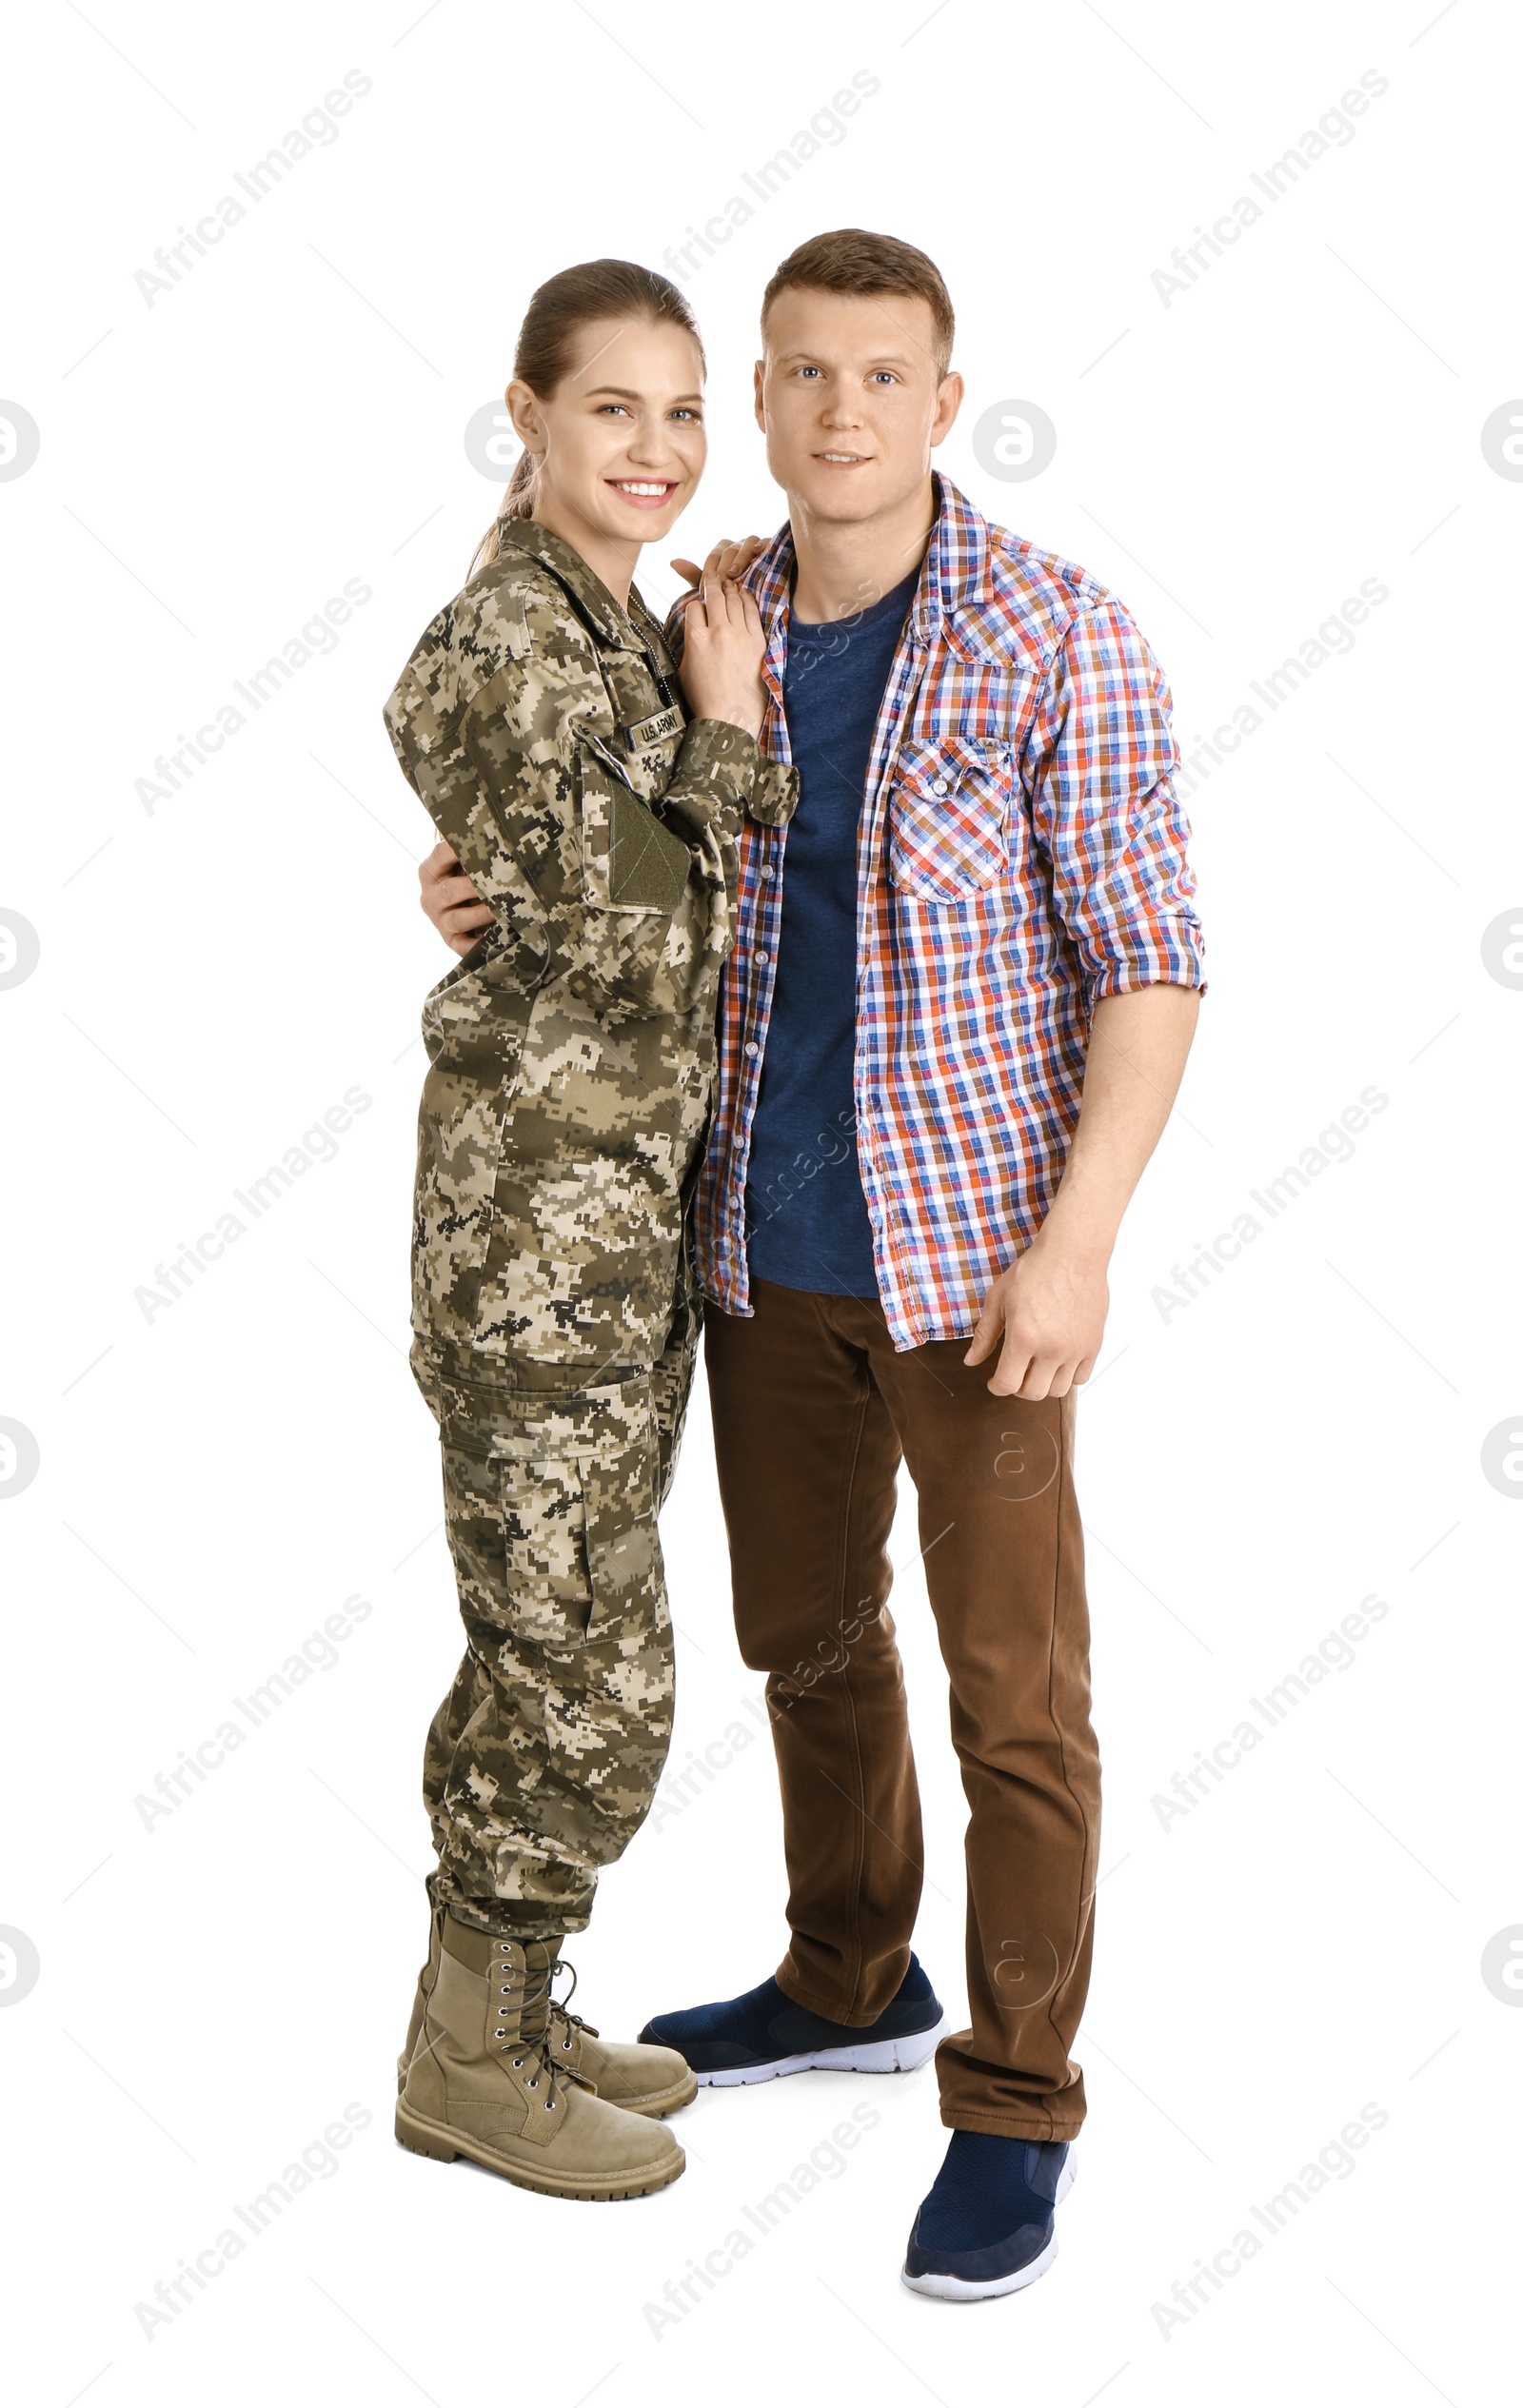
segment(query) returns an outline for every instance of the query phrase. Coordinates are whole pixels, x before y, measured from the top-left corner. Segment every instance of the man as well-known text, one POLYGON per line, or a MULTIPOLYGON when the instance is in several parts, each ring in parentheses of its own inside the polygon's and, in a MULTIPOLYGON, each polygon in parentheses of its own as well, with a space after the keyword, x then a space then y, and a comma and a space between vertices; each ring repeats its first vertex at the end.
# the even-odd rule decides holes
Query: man
POLYGON ((961 2300, 1023 2288, 1049 2265, 1084 2093, 1069 2053, 1088 1986, 1098 1822, 1098 1757, 1091 1728, 1081 1532, 1073 1484, 1074 1391, 1095 1367, 1108 1302, 1106 1268, 1123 1212, 1171 1108, 1193 1034, 1202 967, 1164 679, 1125 609, 1083 572, 990 525, 931 464, 961 404, 947 288, 925 254, 891 238, 846 230, 801 245, 766 287, 756 409, 790 523, 745 572, 768 632, 763 753, 799 768, 801 799, 789 830, 748 829, 721 1009, 720 1077, 696 1227, 714 1432, 742 1657, 765 1670, 782 1797, 791 1944, 776 1974, 739 1999, 657 2016, 641 2038, 680 2048, 702 2082, 733 2083, 821 2065, 911 2066, 937 2046, 948 2157, 913 2226, 902 2277, 913 2288, 961 2300), (969 2028, 952 2034, 910 1945, 922 1875, 919 1802, 888 1596, 887 1545, 901 1458, 916 1482, 928 1591, 950 1677, 953 1731, 967 1796, 969 2028))

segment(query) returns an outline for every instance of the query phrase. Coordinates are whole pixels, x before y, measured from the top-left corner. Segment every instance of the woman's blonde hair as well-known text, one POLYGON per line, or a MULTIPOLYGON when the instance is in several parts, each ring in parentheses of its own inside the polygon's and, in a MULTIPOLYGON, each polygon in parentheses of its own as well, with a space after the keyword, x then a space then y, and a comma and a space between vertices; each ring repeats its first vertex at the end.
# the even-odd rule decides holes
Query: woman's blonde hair
MULTIPOLYGON (((663 275, 630 262, 608 258, 574 266, 548 279, 531 296, 517 338, 512 373, 541 398, 549 399, 573 365, 575 339, 584 326, 607 318, 633 318, 679 326, 693 338, 702 363, 702 345, 692 311, 681 290, 663 275)), ((499 525, 504 519, 532 518, 539 464, 537 456, 522 450, 496 517, 478 546, 467 574, 473 575, 496 559, 500 547, 499 525)))

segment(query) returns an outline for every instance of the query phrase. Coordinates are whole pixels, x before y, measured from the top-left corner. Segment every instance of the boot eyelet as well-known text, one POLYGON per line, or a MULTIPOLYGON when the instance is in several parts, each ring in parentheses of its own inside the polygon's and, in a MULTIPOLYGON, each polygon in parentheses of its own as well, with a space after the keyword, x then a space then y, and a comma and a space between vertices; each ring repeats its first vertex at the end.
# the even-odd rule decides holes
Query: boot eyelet
POLYGON ((497 2027, 493 2036, 502 2039, 505 2037, 505 2027, 497 2027))
POLYGON ((544 2112, 553 2112, 554 2102, 547 2100, 544 2103, 544 2112))
POLYGON ((571 2049, 572 2043, 569 2038, 562 2043, 563 2049, 568 2051, 571 2049))
POLYGON ((532 2089, 539 2086, 539 2077, 534 2077, 529 2080, 527 2086, 532 2089))
POLYGON ((515 2069, 521 2068, 525 2061, 521 2057, 513 2059, 513 2064, 515 2069))

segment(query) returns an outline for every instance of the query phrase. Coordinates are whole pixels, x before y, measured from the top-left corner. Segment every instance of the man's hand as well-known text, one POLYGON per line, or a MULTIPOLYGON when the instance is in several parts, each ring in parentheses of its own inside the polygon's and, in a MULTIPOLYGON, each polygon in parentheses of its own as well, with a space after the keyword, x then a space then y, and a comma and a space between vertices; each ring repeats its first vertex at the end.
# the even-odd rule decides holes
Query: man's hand
POLYGON ((419 865, 421 907, 451 950, 463 957, 469 952, 495 918, 489 905, 484 902, 464 871, 453 849, 442 839, 419 865))
POLYGON ((992 1393, 1034 1400, 1061 1397, 1091 1375, 1102 1340, 1109 1301, 1105 1254, 1066 1252, 1060 1239, 1050 1241, 1045 1227, 1030 1247, 991 1287, 964 1360, 970 1366, 985 1361, 999 1348, 999 1360, 987 1386, 992 1393))
POLYGON ((1031 1247, 991 1286, 964 1362, 975 1366, 1000 1350, 989 1391, 1034 1400, 1060 1397, 1091 1375, 1101 1344, 1109 1301, 1106 1270, 1125 1208, 1172 1109, 1195 1028, 1199 996, 1177 986, 1150 986, 1103 997, 1094 1012, 1081 1105, 1068 1162, 1051 1209, 1031 1247))

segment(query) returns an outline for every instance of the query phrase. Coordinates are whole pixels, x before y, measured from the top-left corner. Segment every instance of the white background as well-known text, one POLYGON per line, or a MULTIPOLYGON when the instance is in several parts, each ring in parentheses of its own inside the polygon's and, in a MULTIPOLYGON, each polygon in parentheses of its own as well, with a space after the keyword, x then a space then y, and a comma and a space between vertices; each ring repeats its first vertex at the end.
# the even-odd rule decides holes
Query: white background
MULTIPOLYGON (((41 430, 36 464, 0 487, 10 831, 0 904, 38 931, 39 967, 0 994, 7 1068, 9 1316, 0 1414, 34 1434, 41 1470, 0 1500, 7 1571, 2 1923, 37 1949, 36 1986, 0 1991, 10 2237, 0 2374, 26 2408, 268 2398, 650 2400, 1019 2397, 1060 2407, 1362 2396, 1474 2408, 1501 2396, 1522 1995, 1482 1982, 1482 1948, 1523 1918, 1515 1790, 1517 1500, 1482 1475, 1486 1435, 1522 1410, 1511 1149, 1520 995, 1484 966, 1481 933, 1523 898, 1516 813, 1517 484, 1482 457, 1481 424, 1523 387, 1514 263, 1516 24, 1478 0, 1238 11, 1157 4, 722 9, 267 6, 255 13, 50 0, 11 31, 3 138, 10 291, 0 388, 41 430), (900 2289, 901 2243, 944 2147, 932 2078, 815 2077, 702 2099, 679 2122, 689 2171, 658 2198, 612 2207, 551 2202, 395 2149, 391 2077, 425 1936, 421 1746, 460 1648, 432 1427, 406 1371, 406 1236, 424 992, 447 964, 417 908, 413 863, 431 837, 384 739, 381 701, 496 505, 462 431, 504 383, 526 294, 556 267, 610 250, 657 265, 861 69, 881 88, 688 285, 710 351, 712 466, 679 549, 779 520, 748 402, 760 287, 806 232, 864 224, 926 247, 954 289, 968 403, 941 458, 981 507, 1117 587, 1168 665, 1187 749, 1369 578, 1390 598, 1191 800, 1212 984, 1185 1092, 1123 1233, 1102 1370, 1079 1414, 1106 1816, 1092 2006, 1078 2042, 1092 2109, 1055 2272, 1022 2297, 959 2313, 900 2289), (372 589, 340 639, 151 814, 134 786, 351 578, 372 589), (133 1294, 352 1086, 373 1100, 338 1144, 174 1304, 148 1319, 133 1294), (1370 1085, 1389 1106, 1205 1293, 1165 1317, 1152 1293, 1370 1085), (372 85, 324 144, 151 306, 133 279, 353 69, 372 85), (256 1735, 149 1828, 133 1802, 356 1591, 374 1610, 256 1735), (1166 306, 1151 278, 1371 69, 1391 87, 1234 248, 1166 306), (148 2338, 134 2313, 352 2102, 371 2122, 264 2237, 148 2338), (1390 1612, 1237 1767, 1166 1828, 1153 1801, 1373 1591, 1390 1612), (659 2335, 644 2311, 860 2102, 881 2121, 753 2254, 659 2335), (1261 2254, 1167 2332, 1153 2312, 1369 2102, 1390 2121, 1261 2254), (1024 485, 979 467, 973 422, 1001 399, 1038 402, 1058 430, 1055 463, 1024 485)), ((775 1779, 762 1738, 605 1876, 577 2000, 608 2033, 760 1980, 783 1944, 775 1779)), ((757 1692, 729 1634, 724 1552, 701 1392, 665 1533, 681 1653, 677 1769, 757 1692)), ((928 1883, 917 1947, 960 2017, 962 1811, 906 1497, 896 1598, 927 1806, 928 1883)))

